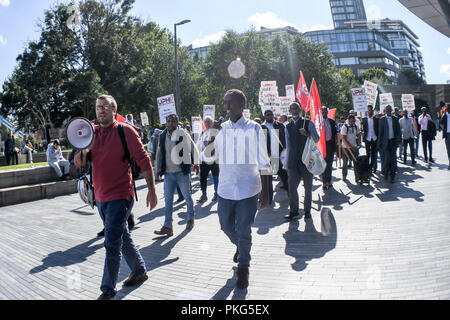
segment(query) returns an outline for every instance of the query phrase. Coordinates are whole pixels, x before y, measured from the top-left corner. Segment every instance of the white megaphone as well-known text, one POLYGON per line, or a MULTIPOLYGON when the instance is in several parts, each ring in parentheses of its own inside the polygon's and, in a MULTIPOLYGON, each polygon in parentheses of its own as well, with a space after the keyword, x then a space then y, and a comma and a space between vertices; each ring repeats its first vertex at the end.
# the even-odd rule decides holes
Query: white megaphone
POLYGON ((79 150, 86 149, 92 145, 94 141, 94 128, 89 120, 81 117, 73 118, 69 123, 66 128, 66 136, 70 144, 75 148, 79 150))

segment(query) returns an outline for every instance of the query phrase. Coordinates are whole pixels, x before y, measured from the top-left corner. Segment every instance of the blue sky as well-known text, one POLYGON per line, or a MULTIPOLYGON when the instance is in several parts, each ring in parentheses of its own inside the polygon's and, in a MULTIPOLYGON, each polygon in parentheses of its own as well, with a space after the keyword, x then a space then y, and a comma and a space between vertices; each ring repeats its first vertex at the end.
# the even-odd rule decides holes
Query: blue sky
MULTIPOLYGON (((225 31, 230 29, 240 32, 248 30, 253 26, 258 30, 260 26, 273 27, 294 26, 300 31, 304 31, 328 28, 332 28, 332 22, 329 4, 328 0, 277 0, 230 0, 226 1, 206 0, 193 0, 189 1, 175 0, 158 1, 154 0, 137 0, 132 13, 148 21, 154 21, 159 25, 173 31, 173 24, 185 19, 191 19, 191 23, 180 26, 177 30, 183 45, 193 44, 195 47, 207 45, 209 41, 218 41, 225 31)), ((0 0, 0 85, 10 75, 16 64, 16 57, 22 52, 28 41, 38 39, 39 35, 37 24, 43 16, 43 12, 56 2, 55 0, 0 0)), ((450 39, 437 31, 418 18, 397 1, 393 0, 364 0, 367 16, 371 19, 387 18, 403 20, 419 38, 423 53, 428 83, 446 83, 450 78, 450 39)))

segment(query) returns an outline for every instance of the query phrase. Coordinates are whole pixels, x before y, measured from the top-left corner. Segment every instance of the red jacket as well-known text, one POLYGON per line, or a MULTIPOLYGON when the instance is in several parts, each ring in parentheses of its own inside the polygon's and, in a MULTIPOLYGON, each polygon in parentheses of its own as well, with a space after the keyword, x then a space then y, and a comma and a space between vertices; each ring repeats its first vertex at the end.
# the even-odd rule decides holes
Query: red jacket
MULTIPOLYGON (((120 138, 118 130, 118 122, 114 121, 112 125, 107 128, 103 128, 97 124, 92 123, 95 129, 95 136, 94 143, 91 149, 92 178, 95 192, 95 199, 99 202, 107 202, 115 200, 128 199, 135 196, 131 171, 128 161, 122 161, 124 154, 124 150, 120 138)), ((150 158, 145 150, 140 138, 135 129, 124 123, 124 132, 130 155, 135 160, 142 170, 142 172, 152 170, 150 158)))

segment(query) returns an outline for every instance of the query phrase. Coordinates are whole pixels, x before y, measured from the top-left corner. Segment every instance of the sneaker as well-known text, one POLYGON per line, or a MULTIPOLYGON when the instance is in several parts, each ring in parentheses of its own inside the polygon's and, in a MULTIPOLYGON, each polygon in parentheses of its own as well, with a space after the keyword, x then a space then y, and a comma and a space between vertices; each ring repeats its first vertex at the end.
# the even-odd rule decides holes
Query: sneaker
POLYGON ((131 272, 128 278, 123 282, 123 286, 134 286, 139 285, 146 281, 148 278, 148 276, 146 272, 139 275, 134 274, 136 273, 131 272))
POLYGON ((238 263, 238 261, 239 251, 237 247, 236 250, 236 251, 233 257, 233 262, 238 263))
POLYGON ((236 287, 239 289, 244 289, 248 287, 249 283, 249 269, 247 268, 239 268, 238 266, 237 275, 238 279, 237 277, 236 287))
POLYGON ((208 199, 206 195, 204 194, 200 197, 201 198, 196 201, 199 203, 203 203, 207 201, 208 199))
POLYGON ((186 229, 188 230, 192 230, 194 226, 194 220, 188 220, 187 222, 186 229))
POLYGON ((218 196, 217 193, 215 193, 212 199, 212 201, 217 201, 218 200, 218 196))
POLYGON ((104 229, 98 233, 97 236, 100 237, 104 237, 105 233, 105 229, 104 229))
POLYGON ((99 300, 115 300, 115 294, 113 293, 108 292, 104 292, 96 299, 99 300))
POLYGON ((155 230, 154 233, 158 235, 162 235, 173 236, 173 230, 174 229, 170 228, 164 226, 160 229, 162 230, 155 230))

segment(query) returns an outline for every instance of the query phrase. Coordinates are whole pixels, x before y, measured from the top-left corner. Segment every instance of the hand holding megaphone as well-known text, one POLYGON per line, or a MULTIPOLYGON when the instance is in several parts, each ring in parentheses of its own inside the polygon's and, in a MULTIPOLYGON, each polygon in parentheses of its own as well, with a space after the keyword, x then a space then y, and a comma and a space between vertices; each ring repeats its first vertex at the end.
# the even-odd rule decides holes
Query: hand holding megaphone
POLYGON ((72 119, 69 123, 66 128, 66 136, 69 142, 75 149, 82 150, 90 148, 93 144, 94 140, 94 136, 95 130, 91 123, 88 119, 80 117, 72 119))

